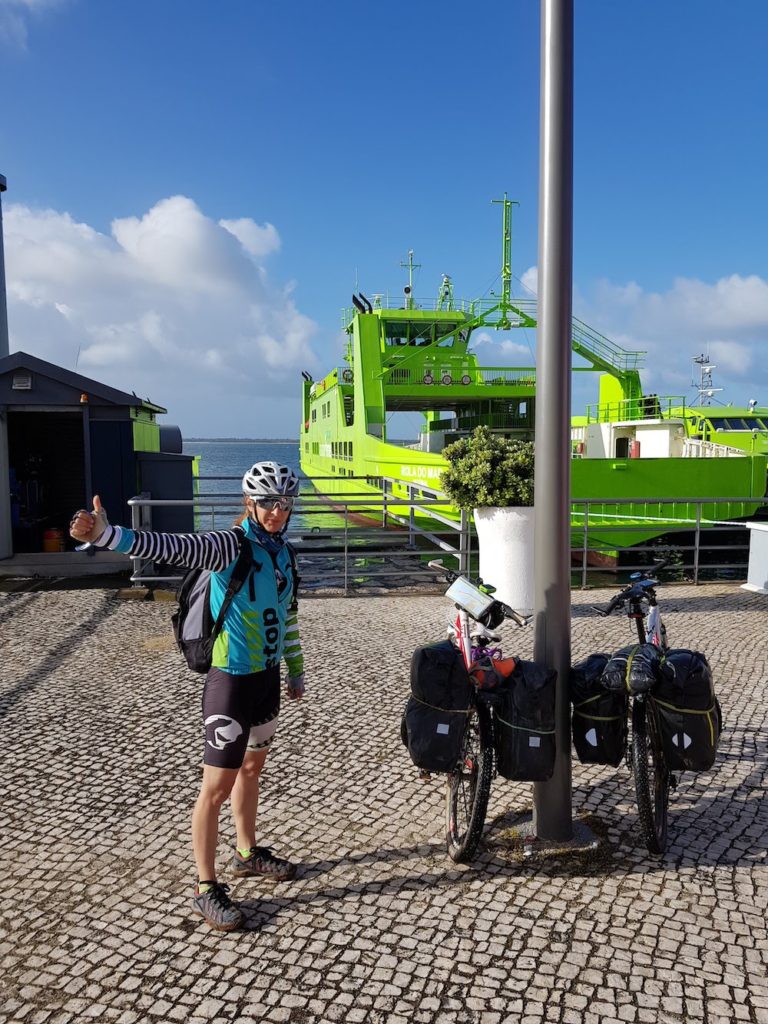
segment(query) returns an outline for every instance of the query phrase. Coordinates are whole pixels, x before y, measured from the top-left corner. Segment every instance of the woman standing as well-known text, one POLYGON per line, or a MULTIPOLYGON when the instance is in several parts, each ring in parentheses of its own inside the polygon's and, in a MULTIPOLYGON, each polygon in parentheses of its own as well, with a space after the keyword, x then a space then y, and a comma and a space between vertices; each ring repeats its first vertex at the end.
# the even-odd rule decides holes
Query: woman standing
POLYGON ((285 658, 288 673, 287 696, 299 700, 304 694, 303 656, 299 639, 294 562, 284 534, 299 487, 299 479, 289 467, 272 462, 258 462, 243 476, 244 514, 240 523, 231 529, 198 534, 139 532, 109 524, 98 495, 94 497, 93 512, 77 511, 70 525, 71 536, 78 541, 171 565, 211 570, 210 611, 215 622, 242 545, 251 545, 252 569, 232 600, 215 643, 203 694, 203 718, 205 730, 203 780, 192 818, 192 841, 198 873, 192 908, 217 930, 233 930, 243 925, 243 913, 228 895, 229 887, 217 880, 215 865, 219 811, 229 797, 238 838, 229 867, 235 876, 264 876, 278 881, 294 878, 297 866, 256 844, 255 828, 261 773, 276 730, 280 703, 280 659, 285 658))

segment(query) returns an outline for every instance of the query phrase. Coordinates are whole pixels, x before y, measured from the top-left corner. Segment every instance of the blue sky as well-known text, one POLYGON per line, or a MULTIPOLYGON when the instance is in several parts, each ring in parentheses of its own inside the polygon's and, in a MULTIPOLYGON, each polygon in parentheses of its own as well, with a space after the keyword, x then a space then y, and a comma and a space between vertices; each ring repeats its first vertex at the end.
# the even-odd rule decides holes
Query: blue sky
MULTIPOLYGON (((489 201, 507 191, 515 200, 513 271, 530 285, 537 259, 539 7, 535 0, 361 4, 244 0, 0 0, 0 81, 4 103, 0 134, 0 170, 10 182, 4 203, 11 345, 160 401, 187 435, 296 436, 300 368, 320 375, 337 361, 339 312, 356 284, 366 293, 402 287, 400 261, 412 247, 419 263, 416 295, 434 296, 443 271, 452 274, 458 296, 476 297, 493 285, 500 263, 499 212, 489 201)), ((768 216, 766 195, 768 80, 768 3, 746 0, 725 7, 719 0, 578 0, 576 6, 574 312, 626 347, 648 350, 647 389, 691 396, 692 356, 708 350, 727 401, 768 403, 768 216)), ((484 363, 528 362, 536 339, 518 334, 482 345, 484 363)), ((578 375, 573 410, 596 397, 596 379, 578 375)))

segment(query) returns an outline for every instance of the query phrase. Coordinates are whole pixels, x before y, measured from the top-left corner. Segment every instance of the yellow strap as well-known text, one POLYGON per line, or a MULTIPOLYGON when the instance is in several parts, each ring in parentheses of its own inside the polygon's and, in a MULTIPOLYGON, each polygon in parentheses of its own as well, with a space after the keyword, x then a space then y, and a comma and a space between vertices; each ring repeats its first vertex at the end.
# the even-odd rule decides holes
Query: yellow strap
POLYGON ((574 708, 574 715, 578 716, 586 720, 593 721, 602 721, 606 722, 615 721, 620 721, 626 719, 627 715, 609 716, 602 716, 588 715, 574 708))
POLYGON ((556 730, 544 730, 528 729, 524 727, 514 725, 500 717, 497 712, 496 717, 498 721, 512 729, 542 735, 554 735, 556 730))
POLYGON ((464 709, 445 709, 432 705, 427 702, 422 700, 415 695, 411 694, 412 698, 422 705, 442 713, 453 714, 467 714, 472 710, 471 707, 464 709))
POLYGON ((715 709, 714 703, 708 710, 699 710, 683 708, 661 701, 657 697, 651 696, 652 701, 660 706, 672 711, 684 714, 709 715, 713 713, 715 709))
POLYGON ((631 692, 629 680, 631 664, 636 653, 639 648, 639 644, 633 648, 627 659, 627 662, 625 676, 625 684, 628 692, 632 693, 631 692))

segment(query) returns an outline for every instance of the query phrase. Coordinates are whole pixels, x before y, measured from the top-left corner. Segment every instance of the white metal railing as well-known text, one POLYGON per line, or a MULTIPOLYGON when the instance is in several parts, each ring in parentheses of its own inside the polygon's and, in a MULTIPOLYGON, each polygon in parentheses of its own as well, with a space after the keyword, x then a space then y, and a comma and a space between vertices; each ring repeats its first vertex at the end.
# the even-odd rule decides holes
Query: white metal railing
POLYGON ((731 457, 743 457, 748 453, 743 450, 735 447, 713 442, 690 438, 686 438, 683 445, 683 457, 696 458, 731 457))
MULTIPOLYGON (((441 511, 450 502, 442 492, 425 484, 405 482, 395 478, 376 478, 382 490, 367 496, 357 491, 324 496, 312 494, 300 497, 294 509, 309 522, 313 517, 334 516, 335 522, 330 528, 307 526, 297 552, 302 566, 315 559, 341 561, 341 566, 324 565, 321 574, 323 584, 340 585, 346 594, 355 578, 364 576, 366 584, 385 577, 394 578, 413 575, 433 550, 456 561, 459 572, 469 573, 478 552, 471 515, 462 510, 457 520, 441 511), (384 530, 394 525, 401 533, 403 544, 396 549, 399 568, 377 569, 355 563, 393 555, 393 546, 384 542, 384 530), (422 520, 426 515, 436 524, 430 529, 422 520), (356 525, 361 516, 368 520, 369 526, 356 525), (393 493, 395 486, 405 489, 405 495, 393 493)), ((632 536, 647 536, 650 526, 659 534, 693 533, 693 543, 674 546, 681 558, 690 552, 692 582, 699 583, 704 549, 717 560, 706 562, 708 570, 746 570, 746 565, 722 562, 723 545, 701 543, 704 534, 717 538, 718 532, 746 527, 731 517, 752 515, 762 499, 751 497, 711 497, 694 499, 644 498, 574 500, 571 504, 573 570, 586 588, 590 554, 604 554, 607 542, 599 534, 610 533, 610 548, 631 547, 636 551, 652 550, 632 541, 632 536), (625 545, 617 544, 617 534, 626 537, 625 545), (717 517, 721 508, 730 518, 717 517)), ((226 516, 227 526, 242 505, 240 494, 205 494, 192 499, 152 499, 149 494, 140 494, 129 501, 133 529, 152 529, 153 507, 192 507, 196 517, 210 516, 210 528, 217 528, 216 517, 226 516)), ((132 584, 179 582, 183 575, 156 575, 150 560, 134 558, 132 584)), ((370 480, 367 476, 347 479, 370 480)))
MULTIPOLYGON (((658 498, 590 499, 571 502, 572 537, 581 524, 582 541, 580 551, 582 588, 586 587, 590 554, 600 554, 606 547, 590 546, 589 537, 607 529, 614 538, 617 533, 626 537, 626 546, 639 551, 654 550, 632 543, 632 534, 647 534, 650 525, 658 531, 657 536, 685 532, 694 533, 693 544, 677 546, 677 552, 691 552, 691 582, 698 585, 702 564, 702 532, 710 531, 714 535, 725 530, 746 529, 746 523, 732 519, 736 515, 744 517, 752 514, 766 499, 733 496, 690 499, 658 498), (718 518, 717 509, 722 509, 729 515, 728 519, 718 518), (643 507, 643 514, 636 515, 629 507, 643 507)), ((706 567, 711 570, 734 569, 734 564, 709 561, 706 567)), ((722 545, 712 544, 705 548, 713 554, 723 550, 722 545)), ((574 564, 578 549, 571 547, 574 564)), ((617 545, 614 539, 609 547, 616 549, 617 545)), ((739 549, 748 550, 748 545, 742 545, 739 549)))
MULTIPOLYGON (((469 572, 472 538, 468 513, 461 511, 458 521, 442 514, 432 507, 447 501, 440 492, 421 484, 406 484, 407 498, 393 493, 392 486, 404 482, 378 477, 382 482, 383 491, 367 496, 354 492, 325 496, 308 495, 298 498, 293 512, 309 520, 312 516, 332 515, 338 522, 330 528, 309 527, 297 545, 297 554, 300 560, 316 557, 342 557, 341 568, 323 568, 323 582, 338 581, 347 594, 355 567, 352 563, 364 553, 366 560, 392 554, 392 547, 381 544, 382 530, 395 524, 402 528, 403 546, 397 552, 399 558, 419 563, 432 548, 457 562, 459 572, 469 572), (355 521, 361 517, 370 518, 375 516, 382 521, 367 528, 355 525, 355 521), (435 520, 435 529, 427 529, 416 520, 417 514, 435 520), (318 540, 335 549, 325 552, 318 549, 318 540), (373 540, 363 551, 354 541, 373 540)), ((242 506, 240 495, 220 494, 201 495, 191 499, 154 499, 146 492, 129 500, 132 529, 151 529, 153 508, 192 507, 197 521, 202 516, 210 517, 210 529, 216 529, 216 516, 226 516, 229 523, 242 506)), ((151 559, 133 558, 132 584, 180 582, 184 573, 161 575, 156 573, 151 559)), ((401 567, 391 570, 365 570, 366 579, 408 575, 411 570, 401 567)))

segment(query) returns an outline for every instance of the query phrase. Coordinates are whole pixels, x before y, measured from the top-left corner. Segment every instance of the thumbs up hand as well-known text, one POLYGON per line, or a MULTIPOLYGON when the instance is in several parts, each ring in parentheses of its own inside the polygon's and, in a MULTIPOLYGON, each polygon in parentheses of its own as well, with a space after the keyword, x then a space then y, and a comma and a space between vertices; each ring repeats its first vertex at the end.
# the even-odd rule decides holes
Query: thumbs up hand
POLYGON ((70 523, 70 536, 79 542, 94 543, 102 536, 109 524, 105 510, 98 495, 94 495, 92 511, 80 510, 75 513, 70 523))

